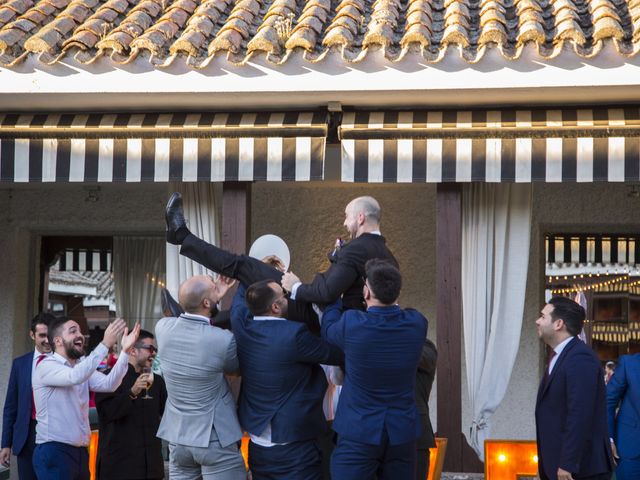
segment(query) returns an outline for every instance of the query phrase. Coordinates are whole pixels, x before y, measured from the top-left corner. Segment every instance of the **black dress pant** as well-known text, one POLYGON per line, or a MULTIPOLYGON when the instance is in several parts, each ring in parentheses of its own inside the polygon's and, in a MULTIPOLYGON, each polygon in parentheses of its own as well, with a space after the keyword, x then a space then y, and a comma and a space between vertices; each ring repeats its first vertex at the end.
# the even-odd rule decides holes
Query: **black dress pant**
MULTIPOLYGON (((210 244, 190 233, 185 239, 181 246, 180 253, 204 266, 210 270, 227 277, 236 279, 247 287, 256 282, 264 280, 272 280, 280 284, 283 274, 279 270, 261 261, 245 255, 234 254, 210 244)), ((288 314, 287 319, 305 323, 313 333, 318 334, 320 330, 318 318, 310 303, 288 299, 288 314)))

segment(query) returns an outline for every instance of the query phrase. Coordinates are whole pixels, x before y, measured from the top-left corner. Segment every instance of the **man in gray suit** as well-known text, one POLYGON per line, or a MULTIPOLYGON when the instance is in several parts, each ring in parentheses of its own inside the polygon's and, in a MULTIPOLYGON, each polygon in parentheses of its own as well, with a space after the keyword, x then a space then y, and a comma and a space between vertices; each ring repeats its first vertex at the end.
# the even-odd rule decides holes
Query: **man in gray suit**
POLYGON ((237 417, 235 401, 224 376, 225 373, 237 373, 239 368, 234 337, 231 332, 210 326, 209 319, 217 304, 233 283, 221 276, 215 283, 209 276, 194 276, 182 284, 179 291, 179 301, 186 312, 178 317, 167 317, 160 320, 155 330, 168 397, 164 413, 157 436, 169 442, 170 460, 170 479, 175 480, 207 479, 226 480, 245 480, 247 475, 243 459, 237 446, 242 434, 237 417))

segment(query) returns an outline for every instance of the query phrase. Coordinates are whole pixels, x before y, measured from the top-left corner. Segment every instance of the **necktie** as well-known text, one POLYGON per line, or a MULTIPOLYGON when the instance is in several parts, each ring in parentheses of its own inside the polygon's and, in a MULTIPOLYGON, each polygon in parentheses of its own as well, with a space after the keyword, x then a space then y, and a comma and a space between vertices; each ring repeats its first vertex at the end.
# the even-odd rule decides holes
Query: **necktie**
POLYGON ((552 360, 555 356, 556 354, 555 350, 551 349, 547 356, 547 361, 545 367, 544 378, 544 382, 545 386, 548 381, 550 373, 549 372, 549 368, 552 360))
MULTIPOLYGON (((32 404, 31 415, 31 419, 34 420, 36 419, 36 415, 35 402, 33 396, 33 388, 32 390, 32 404)), ((45 354, 41 354, 36 361, 36 368, 40 363, 46 356, 45 354)))

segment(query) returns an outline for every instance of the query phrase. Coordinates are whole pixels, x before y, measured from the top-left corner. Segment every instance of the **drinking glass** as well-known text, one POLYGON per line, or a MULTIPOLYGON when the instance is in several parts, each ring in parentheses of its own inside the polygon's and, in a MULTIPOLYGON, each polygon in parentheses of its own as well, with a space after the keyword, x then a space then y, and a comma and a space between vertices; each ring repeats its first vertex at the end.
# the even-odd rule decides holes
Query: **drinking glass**
POLYGON ((149 390, 151 387, 153 383, 154 377, 153 370, 149 367, 144 367, 142 371, 143 373, 148 375, 147 386, 145 389, 145 395, 141 398, 146 400, 148 399, 152 399, 153 397, 149 395, 149 390))

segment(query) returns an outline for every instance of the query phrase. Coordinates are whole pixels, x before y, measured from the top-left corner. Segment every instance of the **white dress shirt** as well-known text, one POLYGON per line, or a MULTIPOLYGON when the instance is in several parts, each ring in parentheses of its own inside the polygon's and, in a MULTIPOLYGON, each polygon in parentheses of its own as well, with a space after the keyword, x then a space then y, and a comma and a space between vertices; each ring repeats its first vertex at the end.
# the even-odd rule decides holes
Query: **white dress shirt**
POLYGON ((88 414, 89 408, 89 391, 102 392, 112 392, 119 386, 128 369, 128 354, 123 351, 109 374, 105 375, 96 371, 100 362, 108 353, 108 348, 101 343, 89 355, 79 360, 75 365, 71 365, 66 359, 57 353, 47 356, 38 364, 32 377, 37 418, 36 435, 36 444, 54 441, 78 447, 89 445, 91 433, 88 414))
POLYGON ((42 353, 35 349, 34 352, 32 363, 32 372, 31 370, 32 378, 33 380, 33 374, 35 371, 36 365, 41 355, 45 355, 45 357, 51 355, 51 353, 42 353))
POLYGON ((549 375, 550 375, 560 355, 566 346, 566 345, 575 337, 571 336, 559 344, 554 348, 555 355, 554 356, 549 363, 549 375))

